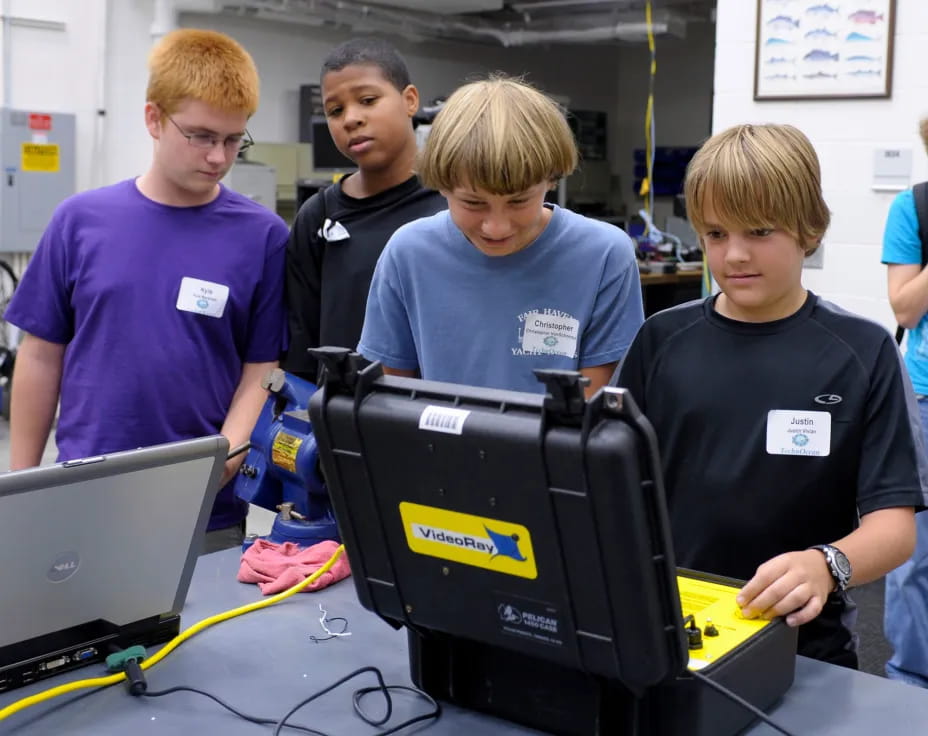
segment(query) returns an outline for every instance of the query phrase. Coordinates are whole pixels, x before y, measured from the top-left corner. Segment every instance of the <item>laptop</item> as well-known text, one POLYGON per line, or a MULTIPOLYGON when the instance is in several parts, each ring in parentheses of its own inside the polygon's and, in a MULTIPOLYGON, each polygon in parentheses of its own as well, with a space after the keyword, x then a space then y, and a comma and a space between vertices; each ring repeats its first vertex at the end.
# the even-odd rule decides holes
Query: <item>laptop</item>
POLYGON ((228 440, 217 435, 0 474, 0 691, 14 688, 57 673, 102 660, 112 652, 135 644, 148 645, 166 641, 178 633, 183 606, 228 452, 228 440))

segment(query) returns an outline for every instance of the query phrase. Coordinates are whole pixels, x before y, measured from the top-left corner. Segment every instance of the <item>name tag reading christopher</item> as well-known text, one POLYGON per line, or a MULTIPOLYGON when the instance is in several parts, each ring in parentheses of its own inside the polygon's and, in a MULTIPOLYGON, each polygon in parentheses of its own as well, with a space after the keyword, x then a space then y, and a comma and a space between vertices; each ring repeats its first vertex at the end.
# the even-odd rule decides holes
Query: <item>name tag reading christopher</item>
POLYGON ((572 358, 576 357, 580 323, 576 318, 566 314, 551 314, 533 310, 526 315, 523 327, 522 344, 522 350, 529 354, 538 354, 557 355, 572 358))
POLYGON ((831 413, 821 411, 770 410, 767 417, 766 448, 768 454, 813 456, 823 457, 830 455, 831 423, 831 413))

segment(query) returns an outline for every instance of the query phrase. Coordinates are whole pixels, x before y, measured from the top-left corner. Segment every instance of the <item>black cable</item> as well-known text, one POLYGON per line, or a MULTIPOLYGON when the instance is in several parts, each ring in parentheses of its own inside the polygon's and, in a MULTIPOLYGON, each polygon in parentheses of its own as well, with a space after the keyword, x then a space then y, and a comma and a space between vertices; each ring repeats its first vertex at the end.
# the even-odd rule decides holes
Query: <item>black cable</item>
MULTIPOLYGON (((145 697, 160 697, 179 692, 189 692, 207 697, 244 720, 260 725, 276 725, 278 720, 270 718, 264 718, 243 713, 213 694, 192 687, 182 686, 178 686, 159 691, 149 691, 140 694, 145 697)), ((323 732, 307 727, 295 724, 287 724, 287 727, 317 736, 329 736, 323 732)))
POLYGON ((227 456, 227 460, 231 459, 243 453, 248 451, 252 446, 250 441, 237 446, 235 448, 231 449, 227 456))
POLYGON ((427 694, 414 688, 403 686, 387 686, 380 671, 376 667, 368 666, 358 669, 341 678, 334 683, 306 698, 293 707, 277 724, 273 736, 279 736, 288 719, 296 712, 311 702, 328 693, 354 677, 367 672, 374 674, 378 682, 378 687, 363 688, 355 693, 354 698, 356 714, 368 725, 377 727, 387 723, 392 716, 393 710, 393 703, 390 694, 391 689, 399 689, 411 691, 422 697, 433 706, 432 712, 412 718, 384 731, 378 731, 377 736, 385 736, 399 731, 415 723, 425 720, 438 718, 441 714, 441 709, 437 702, 427 694), (383 692, 386 703, 386 713, 381 719, 370 718, 359 706, 360 700, 364 695, 375 691, 383 692))
MULTIPOLYGON (((386 687, 386 691, 405 691, 410 692, 422 698, 432 706, 432 712, 426 713, 408 720, 397 726, 385 731, 379 731, 377 736, 383 736, 397 732, 415 723, 432 719, 438 719, 441 715, 441 706, 434 698, 427 693, 416 688, 407 686, 392 685, 386 687)), ((370 723, 363 711, 360 704, 363 697, 372 692, 381 691, 380 687, 367 687, 356 691, 353 695, 353 703, 355 711, 360 718, 370 723)))
POLYGON ((794 734, 776 723, 760 709, 742 698, 730 690, 697 671, 689 671, 691 675, 702 682, 747 710, 768 725, 786 736, 795 736, 794 734))

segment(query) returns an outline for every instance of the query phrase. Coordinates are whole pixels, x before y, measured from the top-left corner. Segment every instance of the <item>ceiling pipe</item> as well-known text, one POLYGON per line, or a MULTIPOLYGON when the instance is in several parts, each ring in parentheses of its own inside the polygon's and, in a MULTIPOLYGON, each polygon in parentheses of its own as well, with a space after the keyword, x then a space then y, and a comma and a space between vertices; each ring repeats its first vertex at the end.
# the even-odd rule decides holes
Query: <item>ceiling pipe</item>
MULTIPOLYGON (((647 23, 617 23, 609 26, 584 29, 534 30, 522 28, 513 30, 500 30, 487 27, 477 27, 464 24, 454 24, 458 30, 476 35, 485 35, 494 38, 505 47, 516 47, 535 44, 568 43, 591 43, 615 40, 634 40, 646 37, 647 31, 647 23)), ((654 34, 662 34, 668 31, 667 23, 653 24, 654 34)))

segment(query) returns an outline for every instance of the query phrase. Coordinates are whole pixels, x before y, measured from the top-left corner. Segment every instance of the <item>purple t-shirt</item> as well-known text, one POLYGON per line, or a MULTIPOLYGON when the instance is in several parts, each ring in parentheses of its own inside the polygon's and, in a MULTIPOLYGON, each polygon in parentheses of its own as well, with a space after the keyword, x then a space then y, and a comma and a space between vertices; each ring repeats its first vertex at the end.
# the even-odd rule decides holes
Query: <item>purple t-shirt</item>
MULTIPOLYGON (((66 345, 56 437, 60 461, 213 434, 220 430, 241 375, 243 362, 277 361, 287 336, 283 297, 284 262, 288 228, 276 214, 225 187, 212 203, 194 207, 170 207, 147 199, 130 180, 70 197, 57 208, 5 314, 6 320, 41 339, 66 345)), ((221 529, 241 521, 245 506, 233 496, 231 484, 221 491, 208 526, 221 529)))

